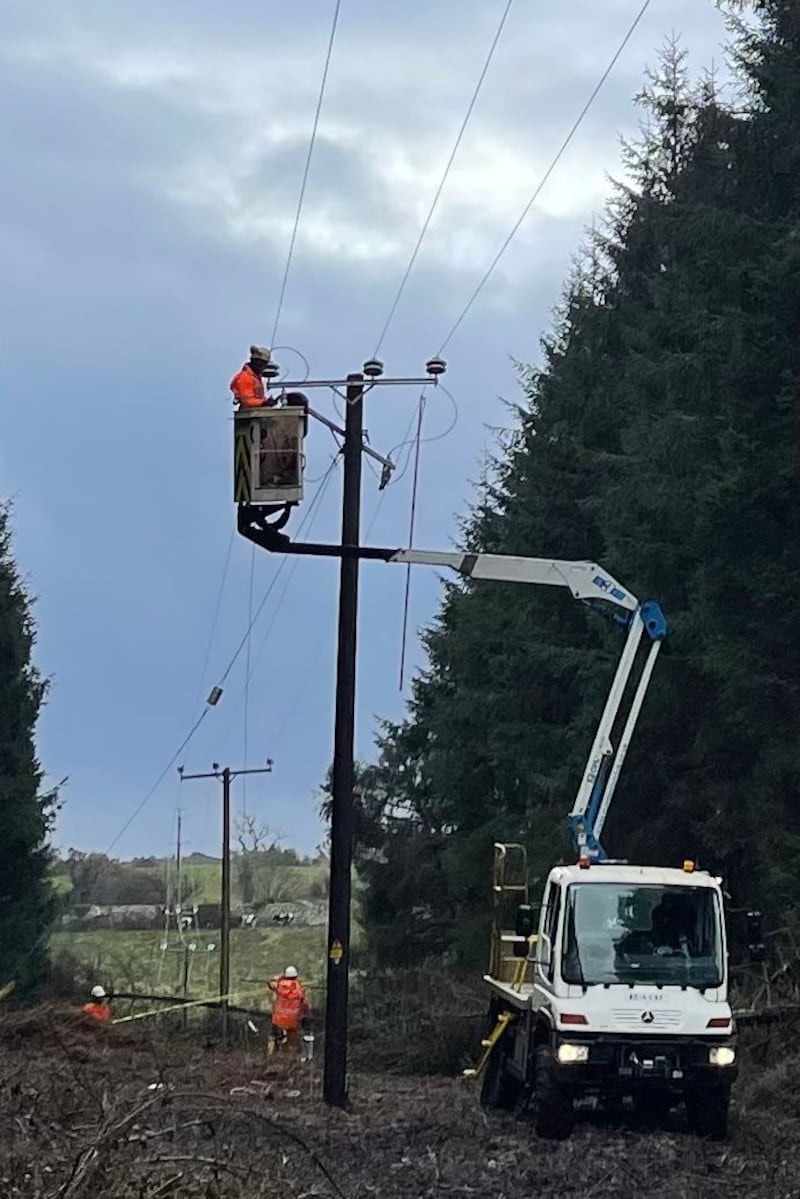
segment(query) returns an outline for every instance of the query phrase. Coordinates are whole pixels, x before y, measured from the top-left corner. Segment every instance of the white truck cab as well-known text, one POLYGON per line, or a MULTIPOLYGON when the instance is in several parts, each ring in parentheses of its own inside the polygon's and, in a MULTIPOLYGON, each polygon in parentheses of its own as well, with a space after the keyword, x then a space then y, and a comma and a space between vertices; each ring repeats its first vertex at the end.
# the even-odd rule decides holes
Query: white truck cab
POLYGON ((591 1095, 613 1105, 630 1096, 636 1108, 651 1118, 662 1119, 673 1104, 684 1101, 692 1127, 703 1135, 725 1136, 731 1086, 737 1074, 734 1019, 728 1000, 727 942, 721 881, 685 862, 683 868, 649 867, 612 862, 593 863, 587 858, 551 869, 546 882, 536 933, 530 931, 532 911, 527 902, 526 855, 522 845, 495 845, 495 923, 489 972, 485 977, 491 996, 482 1099, 486 1107, 511 1107, 532 1094, 539 1135, 558 1138, 570 1134, 574 1118, 574 1101, 591 1095), (510 899, 517 899, 515 928, 503 927, 502 915, 510 899))
MULTIPOLYGON (((612 1100, 631 1095, 653 1115, 662 1115, 678 1097, 685 1101, 692 1126, 703 1135, 725 1135, 731 1085, 736 1073, 735 1029, 728 999, 727 945, 720 880, 696 870, 690 861, 681 868, 636 866, 609 860, 600 838, 668 625, 659 603, 640 600, 597 563, 491 554, 368 547, 358 554, 398 564, 446 567, 472 582, 489 581, 564 588, 578 601, 610 617, 625 633, 621 654, 567 822, 577 851, 577 864, 556 866, 548 875, 536 931, 528 898, 527 859, 523 845, 495 844, 495 913, 489 973, 484 977, 490 992, 489 1027, 473 1077, 483 1073, 482 1101, 486 1107, 511 1107, 532 1098, 540 1135, 567 1136, 574 1120, 574 1100, 590 1093, 612 1100), (517 910, 509 923, 506 902, 511 898, 517 910)), ((755 930, 751 949, 763 950, 755 930)))

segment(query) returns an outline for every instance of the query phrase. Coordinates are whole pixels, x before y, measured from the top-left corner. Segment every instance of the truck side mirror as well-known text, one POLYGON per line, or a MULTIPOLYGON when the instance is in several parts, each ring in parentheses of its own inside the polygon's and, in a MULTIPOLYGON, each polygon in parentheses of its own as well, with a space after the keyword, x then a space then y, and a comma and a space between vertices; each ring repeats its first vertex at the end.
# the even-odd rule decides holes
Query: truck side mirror
POLYGON ((746 915, 747 929, 748 955, 751 963, 763 963, 766 957, 765 946, 763 942, 763 926, 762 913, 757 910, 748 910, 746 915))
POLYGON ((535 931, 534 915, 533 908, 528 904, 520 904, 517 910, 515 925, 515 935, 525 940, 513 943, 513 953, 515 957, 524 958, 528 955, 529 946, 528 939, 535 931))

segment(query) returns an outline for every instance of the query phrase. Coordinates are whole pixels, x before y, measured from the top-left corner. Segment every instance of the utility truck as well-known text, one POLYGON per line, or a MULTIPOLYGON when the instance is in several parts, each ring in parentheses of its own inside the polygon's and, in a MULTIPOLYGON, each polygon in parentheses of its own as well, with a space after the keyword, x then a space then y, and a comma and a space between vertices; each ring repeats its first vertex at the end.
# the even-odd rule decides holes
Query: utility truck
MULTIPOLYGON (((573 1128, 576 1101, 591 1096, 616 1104, 630 1097, 651 1116, 662 1116, 674 1102, 685 1101, 692 1127, 701 1135, 725 1136, 731 1089, 737 1070, 734 1018, 729 1002, 728 947, 721 880, 697 869, 691 860, 655 867, 609 859, 601 842, 603 827, 667 627, 661 607, 654 601, 641 602, 595 563, 488 554, 293 543, 278 531, 302 493, 296 487, 302 473, 302 413, 288 411, 281 419, 295 422, 296 477, 277 487, 271 468, 260 482, 265 423, 274 420, 274 409, 236 414, 236 487, 239 531, 267 549, 448 568, 469 579, 564 587, 576 599, 606 613, 626 630, 620 660, 569 818, 576 859, 550 869, 538 910, 530 901, 526 852, 521 844, 494 845, 494 915, 489 968, 484 980, 489 993, 489 1020, 481 1058, 469 1075, 482 1076, 481 1102, 488 1108, 511 1108, 533 1102, 536 1129, 543 1137, 564 1138, 573 1128), (263 520, 285 501, 285 513, 273 526, 263 520)), ((763 953, 758 926, 750 922, 751 957, 763 953)))
MULTIPOLYGON (((731 1088, 737 1072, 735 1026, 729 999, 728 951, 722 880, 696 868, 691 860, 659 867, 639 866, 608 858, 600 838, 667 626, 661 607, 653 601, 641 602, 595 563, 487 555, 406 550, 387 555, 388 561, 446 566, 469 578, 567 587, 573 597, 605 611, 626 629, 621 657, 567 824, 575 843, 575 860, 549 870, 538 912, 530 900, 526 851, 520 843, 494 845, 494 914, 489 969, 484 979, 490 997, 488 1026, 481 1059, 469 1075, 483 1075, 481 1098, 486 1108, 514 1108, 532 1101, 536 1131, 545 1138, 565 1138, 573 1128, 576 1101, 593 1095, 613 1106, 629 1098, 650 1119, 661 1120, 673 1104, 684 1101, 694 1131, 718 1139, 726 1134, 731 1088)), ((750 924, 751 949, 758 950, 759 931, 750 924)))

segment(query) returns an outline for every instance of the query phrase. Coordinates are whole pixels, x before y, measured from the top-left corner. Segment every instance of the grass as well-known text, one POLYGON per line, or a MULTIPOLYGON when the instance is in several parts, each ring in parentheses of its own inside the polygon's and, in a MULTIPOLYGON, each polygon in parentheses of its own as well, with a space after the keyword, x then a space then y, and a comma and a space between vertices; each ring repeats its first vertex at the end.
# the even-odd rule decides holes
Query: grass
MULTIPOLYGON (((322 888, 326 879, 326 867, 320 865, 277 867, 275 877, 279 887, 278 902, 316 898, 324 898, 325 892, 322 888)), ((213 863, 186 866, 185 877, 193 884, 192 901, 196 903, 218 903, 220 899, 220 865, 213 863)), ((234 860, 233 877, 233 896, 234 902, 238 901, 236 864, 234 860)))
MULTIPOLYGON (((92 979, 116 991, 135 991, 164 994, 180 994, 184 955, 183 946, 174 930, 167 939, 160 932, 103 930, 91 932, 58 932, 51 937, 53 953, 65 952, 84 965, 92 979), (166 939, 168 948, 161 950, 166 939)), ((311 990, 311 998, 325 978, 326 929, 322 927, 234 929, 231 934, 231 972, 232 988, 244 1006, 257 1006, 266 989, 266 980, 293 963, 311 990)), ((197 945, 190 953, 189 993, 194 999, 212 997, 217 993, 219 970, 219 932, 215 930, 187 935, 184 942, 197 945)))
MULTIPOLYGON (((323 865, 288 865, 275 867, 270 873, 270 880, 276 893, 275 897, 278 902, 326 898, 327 868, 323 865)), ((221 895, 221 867, 219 863, 211 862, 186 866, 184 876, 189 885, 187 889, 192 901, 199 904, 219 903, 221 895)), ((51 886, 57 895, 67 896, 72 888, 67 874, 51 875, 51 886)), ((138 866, 126 865, 127 870, 132 873, 139 871, 152 875, 164 875, 164 863, 160 862, 155 865, 138 866)), ((233 903, 239 903, 237 862, 234 856, 233 869, 233 903)))

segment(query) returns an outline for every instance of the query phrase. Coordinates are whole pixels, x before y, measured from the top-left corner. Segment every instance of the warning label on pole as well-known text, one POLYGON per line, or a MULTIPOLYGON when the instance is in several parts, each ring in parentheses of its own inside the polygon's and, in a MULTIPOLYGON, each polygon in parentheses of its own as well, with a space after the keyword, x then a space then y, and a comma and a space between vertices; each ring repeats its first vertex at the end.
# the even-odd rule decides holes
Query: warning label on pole
POLYGON ((329 953, 329 957, 334 964, 338 965, 343 956, 343 946, 339 940, 334 940, 331 945, 329 953))

